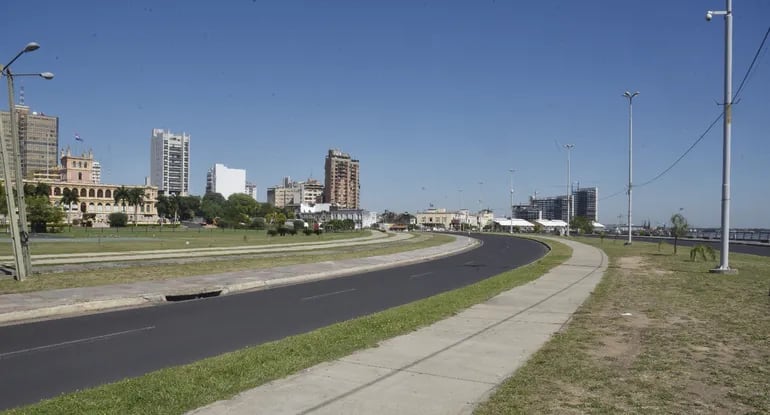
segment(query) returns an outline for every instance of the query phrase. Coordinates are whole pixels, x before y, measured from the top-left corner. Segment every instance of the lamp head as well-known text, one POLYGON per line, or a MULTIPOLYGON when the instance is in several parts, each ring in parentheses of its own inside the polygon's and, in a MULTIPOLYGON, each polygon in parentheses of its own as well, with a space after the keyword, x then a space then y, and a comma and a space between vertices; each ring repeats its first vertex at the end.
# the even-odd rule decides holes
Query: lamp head
POLYGON ((31 52, 36 50, 40 48, 40 46, 38 43, 34 42, 31 42, 27 44, 24 49, 24 52, 31 52))
POLYGON ((47 80, 50 80, 54 78, 54 74, 50 72, 44 72, 39 74, 41 77, 47 80))
POLYGON ((707 21, 711 21, 713 17, 713 12, 711 11, 707 11, 705 17, 707 21))

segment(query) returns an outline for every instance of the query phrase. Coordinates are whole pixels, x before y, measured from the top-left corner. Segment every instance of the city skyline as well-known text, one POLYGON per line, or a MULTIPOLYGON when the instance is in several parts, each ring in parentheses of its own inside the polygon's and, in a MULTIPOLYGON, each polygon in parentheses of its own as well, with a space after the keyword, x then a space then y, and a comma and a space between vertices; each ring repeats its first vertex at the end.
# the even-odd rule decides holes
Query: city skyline
MULTIPOLYGON (((262 189, 284 176, 322 178, 320 155, 330 148, 341 148, 367 163, 361 177, 361 205, 369 210, 418 211, 432 204, 450 209, 488 207, 505 216, 509 198, 509 169, 514 169, 514 204, 522 204, 531 194, 561 194, 566 183, 566 158, 560 144, 573 142, 572 177, 583 187, 600 187, 600 222, 613 223, 625 210, 627 106, 621 95, 627 89, 641 92, 634 102, 634 183, 654 178, 684 152, 718 114, 722 77, 723 21, 705 22, 705 10, 721 8, 721 1, 629 4, 607 1, 576 4, 425 3, 325 4, 290 2, 274 5, 249 2, 212 7, 206 3, 144 1, 101 8, 40 2, 49 12, 33 20, 13 19, 8 29, 7 56, 30 41, 38 41, 42 48, 18 63, 17 72, 51 71, 57 74, 53 82, 16 82, 25 88, 27 106, 59 117, 60 147, 73 144, 76 131, 102 162, 102 182, 140 183, 150 170, 144 142, 148 129, 157 128, 189 132, 195 139, 191 153, 190 194, 203 194, 206 169, 217 162, 244 168, 262 189), (206 22, 218 16, 232 20, 227 27, 212 26, 206 22)), ((732 227, 770 227, 764 208, 770 201, 769 187, 761 178, 770 158, 766 96, 770 89, 767 53, 762 53, 734 112, 733 146, 732 227)), ((680 209, 695 226, 716 227, 719 223, 721 135, 717 126, 671 171, 650 185, 634 187, 634 222, 664 223, 680 209)), ((735 87, 744 74, 767 27, 768 1, 746 1, 735 5, 735 87)), ((2 6, 7 15, 24 15, 24 3, 11 2, 2 6)))

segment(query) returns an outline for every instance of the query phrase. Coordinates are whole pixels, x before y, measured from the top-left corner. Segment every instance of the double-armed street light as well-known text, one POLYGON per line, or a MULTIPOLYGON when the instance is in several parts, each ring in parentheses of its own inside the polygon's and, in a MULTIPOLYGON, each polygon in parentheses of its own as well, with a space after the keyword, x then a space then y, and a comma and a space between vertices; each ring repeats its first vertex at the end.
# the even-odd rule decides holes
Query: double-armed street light
POLYGON ((31 263, 28 244, 29 232, 26 216, 26 207, 20 158, 18 129, 14 98, 14 87, 13 78, 21 76, 34 76, 49 80, 55 76, 50 72, 34 73, 12 73, 10 66, 23 54, 37 50, 41 46, 34 42, 30 42, 9 62, 0 68, 2 75, 6 77, 8 90, 10 133, 11 148, 13 152, 12 157, 9 157, 7 143, 4 139, 0 143, 0 158, 2 158, 3 172, 10 229, 12 238, 17 280, 23 280, 31 271, 31 263), (11 186, 11 159, 13 158, 15 173, 16 200, 11 186))
POLYGON ((723 173, 721 211, 721 240, 720 263, 719 267, 709 271, 716 273, 734 273, 738 271, 730 268, 729 263, 730 212, 730 186, 731 152, 732 95, 732 18, 732 0, 726 0, 726 9, 722 11, 707 11, 706 20, 711 21, 714 16, 724 16, 725 22, 725 44, 724 67, 724 104, 723 125, 723 173))
POLYGON ((633 128, 633 98, 640 93, 637 91, 632 93, 627 91, 622 95, 628 99, 629 103, 629 156, 628 179, 628 237, 626 245, 632 244, 632 162, 633 128))

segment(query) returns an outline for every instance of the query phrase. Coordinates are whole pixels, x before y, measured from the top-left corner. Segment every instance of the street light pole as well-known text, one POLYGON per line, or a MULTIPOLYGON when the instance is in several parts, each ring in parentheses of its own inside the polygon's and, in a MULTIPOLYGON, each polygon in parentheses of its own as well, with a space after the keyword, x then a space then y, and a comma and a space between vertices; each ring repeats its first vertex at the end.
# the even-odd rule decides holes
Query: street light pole
POLYGON ((16 194, 16 201, 14 201, 11 186, 11 176, 10 163, 7 151, 7 143, 3 140, 2 145, 3 176, 6 190, 8 213, 10 219, 16 269, 16 279, 22 281, 31 271, 31 261, 28 242, 29 233, 26 215, 26 207, 23 180, 21 169, 21 155, 19 149, 19 138, 16 123, 16 113, 14 99, 14 87, 13 78, 19 76, 39 76, 50 81, 54 76, 51 72, 13 74, 10 67, 22 54, 39 49, 39 44, 30 41, 8 64, 0 68, 0 70, 7 80, 8 92, 11 148, 14 156, 16 194))
POLYGON ((713 15, 723 15, 725 20, 725 44, 724 67, 724 92, 723 139, 723 174, 721 216, 721 242, 720 263, 719 267, 709 271, 716 273, 737 273, 737 270, 729 267, 730 208, 730 181, 731 159, 731 133, 732 111, 732 8, 732 0, 726 0, 726 11, 707 11, 706 18, 709 22, 713 15))
POLYGON ((566 144, 563 146, 567 151, 567 207, 567 219, 566 236, 570 236, 570 230, 571 208, 571 150, 576 146, 573 144, 566 144))
POLYGON ((628 238, 626 245, 632 244, 632 167, 633 121, 633 108, 632 104, 633 98, 639 94, 639 91, 632 93, 627 91, 622 95, 628 99, 629 103, 629 157, 628 190, 628 238))
POLYGON ((514 196, 513 181, 513 173, 516 171, 513 169, 509 169, 510 175, 510 200, 511 216, 510 229, 510 233, 513 234, 513 227, 514 209, 513 194, 514 196))
POLYGON ((479 187, 479 209, 477 215, 477 223, 479 227, 479 232, 483 232, 482 219, 483 194, 483 181, 478 181, 479 187))

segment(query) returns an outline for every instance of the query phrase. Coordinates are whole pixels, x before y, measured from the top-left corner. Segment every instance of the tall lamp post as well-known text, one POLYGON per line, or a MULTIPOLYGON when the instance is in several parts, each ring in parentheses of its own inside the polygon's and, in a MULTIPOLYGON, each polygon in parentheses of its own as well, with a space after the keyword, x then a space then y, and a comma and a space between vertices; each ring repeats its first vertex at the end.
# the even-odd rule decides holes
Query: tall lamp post
POLYGON ((571 150, 576 146, 573 144, 567 144, 563 145, 567 152, 567 219, 566 236, 570 236, 570 230, 571 208, 571 150))
POLYGON ((629 159, 628 182, 628 237, 626 245, 632 244, 632 155, 633 133, 633 105, 632 107, 633 98, 640 93, 637 91, 632 93, 627 91, 622 95, 628 99, 629 103, 629 159))
POLYGON ((736 273, 738 270, 729 268, 730 206, 730 186, 731 152, 732 93, 732 0, 726 0, 726 11, 707 11, 705 20, 710 21, 714 15, 723 15, 725 20, 725 44, 724 67, 724 92, 723 139, 723 173, 721 216, 721 242, 720 263, 719 267, 709 271, 716 273, 736 273))
POLYGON ((29 233, 26 215, 26 207, 23 182, 20 161, 21 155, 19 151, 19 138, 16 123, 16 113, 14 99, 14 89, 13 78, 20 76, 38 76, 48 80, 55 76, 50 72, 13 74, 10 67, 22 54, 39 49, 39 44, 31 41, 9 62, 0 69, 7 80, 8 92, 11 148, 13 152, 15 172, 16 200, 14 200, 11 184, 11 173, 10 158, 7 151, 7 144, 3 139, 0 151, 3 164, 3 177, 5 185, 7 204, 16 269, 16 279, 22 281, 31 271, 31 264, 28 241, 29 233))
POLYGON ((513 198, 514 194, 513 181, 513 173, 516 171, 513 169, 509 169, 510 175, 510 200, 511 216, 510 229, 510 233, 513 234, 513 227, 514 209, 514 205, 513 198))

